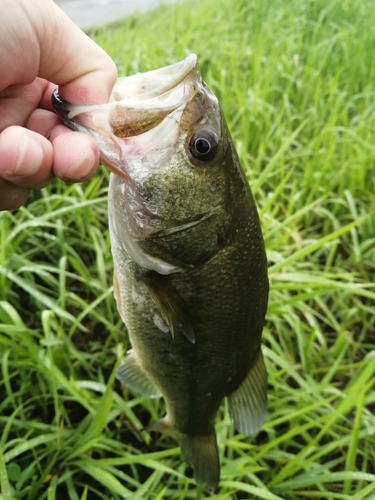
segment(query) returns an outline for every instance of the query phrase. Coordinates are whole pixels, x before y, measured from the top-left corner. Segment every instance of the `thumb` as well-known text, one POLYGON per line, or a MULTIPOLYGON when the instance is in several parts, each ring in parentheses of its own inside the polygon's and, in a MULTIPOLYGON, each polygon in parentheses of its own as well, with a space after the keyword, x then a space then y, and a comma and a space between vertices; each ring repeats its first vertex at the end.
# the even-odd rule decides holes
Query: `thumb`
POLYGON ((21 4, 30 24, 39 49, 39 64, 36 76, 46 79, 60 86, 60 92, 64 99, 73 103, 98 103, 107 102, 114 84, 117 77, 117 71, 114 63, 108 55, 73 23, 59 7, 51 0, 18 0, 17 4, 21 4))

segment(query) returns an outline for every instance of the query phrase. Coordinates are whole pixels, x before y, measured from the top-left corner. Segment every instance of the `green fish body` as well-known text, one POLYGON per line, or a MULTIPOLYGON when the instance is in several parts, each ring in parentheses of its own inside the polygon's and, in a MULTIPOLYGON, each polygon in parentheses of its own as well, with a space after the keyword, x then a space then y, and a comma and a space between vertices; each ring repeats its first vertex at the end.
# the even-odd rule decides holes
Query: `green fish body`
POLYGON ((127 327, 132 347, 118 369, 118 378, 132 389, 150 397, 163 397, 166 405, 166 417, 150 426, 150 430, 168 432, 179 441, 185 459, 192 464, 196 481, 215 490, 218 486, 220 471, 214 423, 217 411, 224 397, 228 398, 230 414, 238 432, 252 435, 259 430, 265 417, 267 400, 267 378, 261 351, 261 336, 268 300, 267 260, 257 210, 217 99, 201 78, 195 54, 183 61, 172 66, 117 80, 110 104, 97 106, 74 106, 60 100, 56 93, 53 101, 56 110, 69 127, 91 134, 99 144, 103 163, 112 170, 109 191, 109 222, 114 268, 114 289, 118 310, 127 327))

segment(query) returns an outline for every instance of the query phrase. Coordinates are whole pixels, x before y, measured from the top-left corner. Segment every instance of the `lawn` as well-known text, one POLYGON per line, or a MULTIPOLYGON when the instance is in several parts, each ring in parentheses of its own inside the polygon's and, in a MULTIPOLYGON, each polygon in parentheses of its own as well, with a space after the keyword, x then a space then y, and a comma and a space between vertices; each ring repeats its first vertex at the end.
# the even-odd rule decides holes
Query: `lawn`
POLYGON ((375 28, 375 11, 372 0, 351 1, 347 0, 188 0, 89 33, 114 59, 122 76, 180 61, 190 52, 197 52, 204 78, 220 100, 259 209, 269 259, 270 299, 263 339, 263 351, 269 376, 269 411, 261 432, 252 438, 235 433, 225 403, 216 419, 221 465, 221 490, 216 495, 197 487, 172 438, 138 430, 164 415, 163 401, 145 399, 123 388, 114 378, 114 369, 129 346, 125 328, 118 315, 112 293, 112 264, 107 226, 107 190, 109 174, 103 167, 88 183, 68 186, 57 181, 41 192, 35 192, 27 205, 16 212, 0 213, 0 500, 105 500, 126 498, 148 500, 203 498, 234 500, 375 499, 375 28))

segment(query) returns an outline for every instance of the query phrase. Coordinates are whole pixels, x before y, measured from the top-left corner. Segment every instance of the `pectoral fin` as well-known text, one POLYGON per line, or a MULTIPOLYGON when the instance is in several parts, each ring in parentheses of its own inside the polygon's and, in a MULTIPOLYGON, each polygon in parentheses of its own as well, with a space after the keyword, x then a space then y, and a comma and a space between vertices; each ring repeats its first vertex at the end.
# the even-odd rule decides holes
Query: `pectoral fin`
POLYGON ((262 353, 260 352, 257 359, 249 371, 246 377, 238 389, 228 396, 229 412, 234 422, 236 429, 241 433, 251 435, 257 433, 260 429, 263 423, 266 414, 267 404, 267 374, 263 359, 262 353))
POLYGON ((130 350, 119 366, 116 375, 117 379, 128 386, 146 397, 155 398, 161 397, 162 395, 160 391, 156 386, 142 366, 137 358, 134 350, 130 350))
POLYGON ((194 344, 195 342, 195 336, 189 317, 188 311, 184 302, 179 293, 170 282, 170 278, 156 273, 151 273, 146 277, 142 277, 142 278, 162 317, 170 330, 173 337, 174 337, 176 330, 181 330, 188 340, 194 344))

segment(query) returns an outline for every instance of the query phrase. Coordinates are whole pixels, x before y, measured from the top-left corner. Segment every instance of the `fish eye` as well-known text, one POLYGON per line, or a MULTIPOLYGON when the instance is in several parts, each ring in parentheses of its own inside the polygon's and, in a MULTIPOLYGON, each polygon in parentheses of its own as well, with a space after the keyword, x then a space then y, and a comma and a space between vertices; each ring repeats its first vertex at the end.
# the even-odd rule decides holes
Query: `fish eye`
POLYGON ((217 151, 218 145, 218 140, 216 136, 213 132, 206 130, 201 130, 193 134, 189 142, 189 150, 193 157, 203 162, 207 162, 213 159, 217 151))

